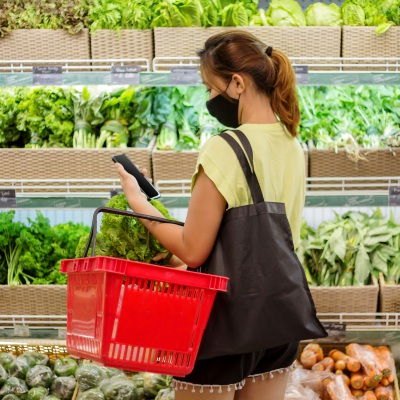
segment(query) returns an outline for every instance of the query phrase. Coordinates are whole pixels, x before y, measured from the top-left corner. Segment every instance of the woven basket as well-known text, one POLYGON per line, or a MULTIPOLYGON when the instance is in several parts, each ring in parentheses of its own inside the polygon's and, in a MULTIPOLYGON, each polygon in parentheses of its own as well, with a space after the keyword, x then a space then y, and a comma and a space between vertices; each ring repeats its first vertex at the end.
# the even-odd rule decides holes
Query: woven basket
MULTIPOLYGON (((372 57, 377 58, 381 57, 388 58, 400 57, 400 27, 391 27, 386 33, 377 36, 375 32, 376 27, 361 27, 343 26, 342 51, 342 57, 347 58, 370 58, 372 57)), ((344 70, 373 70, 377 71, 386 70, 386 67, 345 67, 344 70)), ((383 61, 347 61, 346 63, 358 64, 362 63, 375 64, 379 64, 386 63, 383 61)), ((390 62, 388 60, 388 66, 387 70, 394 71, 394 67, 390 68, 389 66, 394 64, 394 61, 390 62)), ((398 64, 396 68, 400 68, 398 64)))
MULTIPOLYGON (((387 177, 400 176, 400 148, 374 149, 376 150, 365 149, 361 150, 361 154, 366 160, 361 159, 356 162, 350 159, 347 154, 345 149, 338 149, 337 154, 334 150, 320 149, 314 149, 310 148, 309 163, 310 161, 310 177, 314 178, 319 177, 387 177)), ((366 187, 358 186, 356 190, 368 190, 383 189, 378 187, 366 187)), ((339 182, 319 181, 315 181, 314 184, 334 184, 339 182)), ((352 180, 351 184, 357 184, 362 185, 363 181, 352 180)), ((324 188, 318 190, 334 190, 334 188, 324 188)), ((346 186, 348 189, 353 190, 355 187, 346 186)), ((375 183, 375 181, 371 180, 367 184, 375 183)), ((381 180, 380 183, 385 183, 381 180)))
MULTIPOLYGON (((101 180, 95 184, 100 186, 106 184, 101 179, 110 179, 114 178, 118 181, 118 176, 111 158, 115 154, 126 153, 141 169, 146 168, 151 176, 151 151, 155 141, 155 136, 147 148, 106 149, 73 149, 69 148, 65 149, 57 148, 33 149, 19 149, 15 148, 7 149, 0 149, 0 179, 98 179, 101 180), (23 160, 23 162, 15 162, 15 160, 23 160)), ((38 185, 43 186, 48 185, 51 192, 59 190, 54 188, 54 183, 39 182, 38 185)), ((46 189, 37 189, 37 191, 46 191, 46 189)), ((28 184, 34 187, 34 182, 28 184)), ((69 186, 73 186, 72 182, 69 186)))
POLYGON ((400 313, 400 285, 390 284, 386 284, 384 277, 382 273, 379 274, 380 298, 380 312, 389 313, 393 312, 394 313, 400 313))
POLYGON ((194 173, 199 152, 197 151, 184 151, 160 150, 155 149, 152 153, 152 159, 153 181, 157 186, 157 181, 164 180, 178 181, 185 180, 191 180, 194 173))
POLYGON ((310 286, 310 290, 316 307, 317 313, 373 313, 377 312, 378 298, 379 288, 378 283, 374 277, 372 277, 373 282, 371 285, 361 286, 326 287, 318 286, 310 286))
POLYGON ((5 315, 66 315, 67 311, 66 307, 67 295, 67 285, 18 285, 16 286, 0 285, 0 314, 5 315))
POLYGON ((112 59, 143 58, 148 59, 150 63, 153 58, 153 37, 152 30, 149 29, 145 30, 122 30, 118 31, 110 30, 98 30, 90 34, 91 48, 91 53, 92 59, 112 59))
MULTIPOLYGON (((66 31, 61 29, 57 30, 45 29, 18 29, 12 31, 3 38, 0 38, 0 54, 2 60, 77 60, 81 59, 90 60, 90 54, 89 31, 86 29, 77 34, 70 34, 66 31)), ((71 65, 89 65, 89 63, 76 63, 71 65)), ((2 66, 7 66, 3 63, 2 66)), ((18 67, 18 64, 13 67, 18 67)), ((8 72, 3 70, 2 72, 8 72)))
MULTIPOLYGON (((156 185, 160 181, 168 180, 175 181, 190 181, 195 170, 197 160, 199 153, 198 151, 183 151, 161 150, 153 149, 152 156, 153 180, 156 185)), ((306 176, 308 176, 308 151, 305 147, 304 151, 305 161, 306 176)), ((178 186, 175 191, 174 189, 169 190, 169 193, 182 192, 178 186)))
MULTIPOLYGON (((155 48, 155 57, 192 57, 196 56, 196 51, 204 47, 205 41, 211 36, 215 34, 234 29, 239 29, 244 30, 255 35, 267 45, 271 45, 280 50, 290 57, 340 57, 341 39, 341 27, 272 27, 268 26, 266 27, 248 27, 230 28, 218 27, 202 28, 198 27, 192 28, 154 28, 155 48)), ((316 63, 316 61, 304 60, 295 61, 298 64, 306 63, 308 64, 316 63)))

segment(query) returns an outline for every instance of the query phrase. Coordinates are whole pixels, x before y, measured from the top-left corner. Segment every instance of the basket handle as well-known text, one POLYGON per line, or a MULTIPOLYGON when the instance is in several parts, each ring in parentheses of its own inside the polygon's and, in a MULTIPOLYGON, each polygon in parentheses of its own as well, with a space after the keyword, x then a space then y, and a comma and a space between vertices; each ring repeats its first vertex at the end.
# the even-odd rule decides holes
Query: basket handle
POLYGON ((165 218, 142 214, 131 211, 127 211, 101 206, 96 208, 93 214, 92 224, 87 244, 84 252, 83 257, 87 257, 91 242, 92 246, 91 256, 95 256, 95 250, 97 230, 97 218, 98 214, 102 212, 114 214, 119 215, 135 217, 163 223, 170 223, 182 226, 185 224, 179 221, 170 220, 165 218))

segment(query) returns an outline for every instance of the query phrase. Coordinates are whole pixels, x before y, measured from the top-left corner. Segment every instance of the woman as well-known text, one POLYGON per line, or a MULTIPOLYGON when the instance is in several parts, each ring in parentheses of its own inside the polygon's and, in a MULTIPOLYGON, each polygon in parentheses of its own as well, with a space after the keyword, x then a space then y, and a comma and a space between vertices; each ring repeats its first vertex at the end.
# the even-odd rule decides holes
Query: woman
MULTIPOLYGON (((305 166, 303 150, 296 138, 300 116, 295 85, 295 74, 287 57, 281 52, 266 45, 251 34, 236 30, 216 35, 208 39, 203 50, 199 51, 202 80, 210 96, 206 106, 211 114, 227 127, 239 128, 248 140, 253 151, 254 169, 265 202, 284 203, 289 224, 289 248, 299 244, 301 220, 305 195, 305 166)), ((194 268, 200 267, 207 262, 217 240, 224 217, 229 211, 252 204, 252 195, 240 164, 235 153, 222 135, 217 135, 208 140, 201 149, 192 182, 192 192, 184 227, 142 220, 150 232, 176 257, 169 264, 176 267, 184 265, 194 268)), ((296 358, 298 350, 298 340, 241 354, 218 354, 218 356, 200 357, 189 375, 175 380, 176 400, 190 400, 216 398, 223 400, 276 400, 283 399, 290 370, 296 358)), ((132 209, 139 213, 160 216, 140 191, 135 179, 125 172, 121 165, 116 165, 123 188, 132 209)), ((242 326, 251 337, 258 326, 242 326)), ((245 251, 252 251, 252 242, 244 244, 245 251)), ((263 294, 259 291, 253 294, 256 299, 263 294)), ((232 131, 227 133, 240 143, 232 131)), ((219 319, 223 320, 225 316, 220 314, 219 319)))

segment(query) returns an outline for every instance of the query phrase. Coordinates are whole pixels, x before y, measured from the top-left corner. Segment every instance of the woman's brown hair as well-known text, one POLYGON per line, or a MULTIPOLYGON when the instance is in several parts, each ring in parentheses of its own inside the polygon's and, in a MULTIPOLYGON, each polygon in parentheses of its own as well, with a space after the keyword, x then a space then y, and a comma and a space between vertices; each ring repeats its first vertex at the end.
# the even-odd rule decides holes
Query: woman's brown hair
POLYGON ((204 49, 197 52, 200 58, 201 68, 208 72, 229 82, 234 73, 244 73, 251 77, 258 91, 269 96, 272 109, 293 137, 296 136, 300 118, 300 114, 297 95, 295 72, 287 56, 280 51, 265 44, 252 34, 239 30, 230 30, 210 37, 206 42, 204 49))

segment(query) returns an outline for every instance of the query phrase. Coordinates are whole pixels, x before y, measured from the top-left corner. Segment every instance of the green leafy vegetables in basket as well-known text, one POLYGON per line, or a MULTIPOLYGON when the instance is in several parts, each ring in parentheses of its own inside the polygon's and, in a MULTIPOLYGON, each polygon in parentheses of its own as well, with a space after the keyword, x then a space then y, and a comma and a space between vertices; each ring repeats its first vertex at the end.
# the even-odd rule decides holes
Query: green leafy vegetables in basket
POLYGON ((305 270, 306 276, 309 284, 319 286, 354 286, 370 284, 371 276, 378 278, 379 271, 383 274, 387 282, 395 284, 400 283, 400 224, 394 222, 393 218, 386 219, 378 208, 372 215, 362 212, 354 211, 348 212, 340 216, 336 214, 335 220, 322 222, 319 227, 314 229, 303 223, 301 234, 301 243, 297 250, 298 256, 305 270))
POLYGON ((15 210, 0 213, 0 284, 16 285, 21 284, 66 284, 66 275, 59 272, 59 264, 61 259, 74 258, 76 247, 81 237, 89 233, 89 228, 80 223, 76 224, 70 222, 51 226, 48 219, 38 212, 35 220, 28 218, 28 225, 18 221, 14 221, 15 210))
MULTIPOLYGON (((157 253, 166 251, 165 249, 144 226, 138 218, 118 215, 104 212, 101 222, 100 230, 97 236, 95 255, 101 256, 109 256, 144 262, 150 262, 157 253)), ((130 209, 125 194, 112 196, 106 206, 112 208, 126 211, 130 209)), ((86 235, 80 240, 76 249, 76 257, 82 257, 86 246, 89 235, 86 235)), ((151 200, 151 204, 159 210, 165 218, 172 220, 166 208, 158 200, 151 200)))

